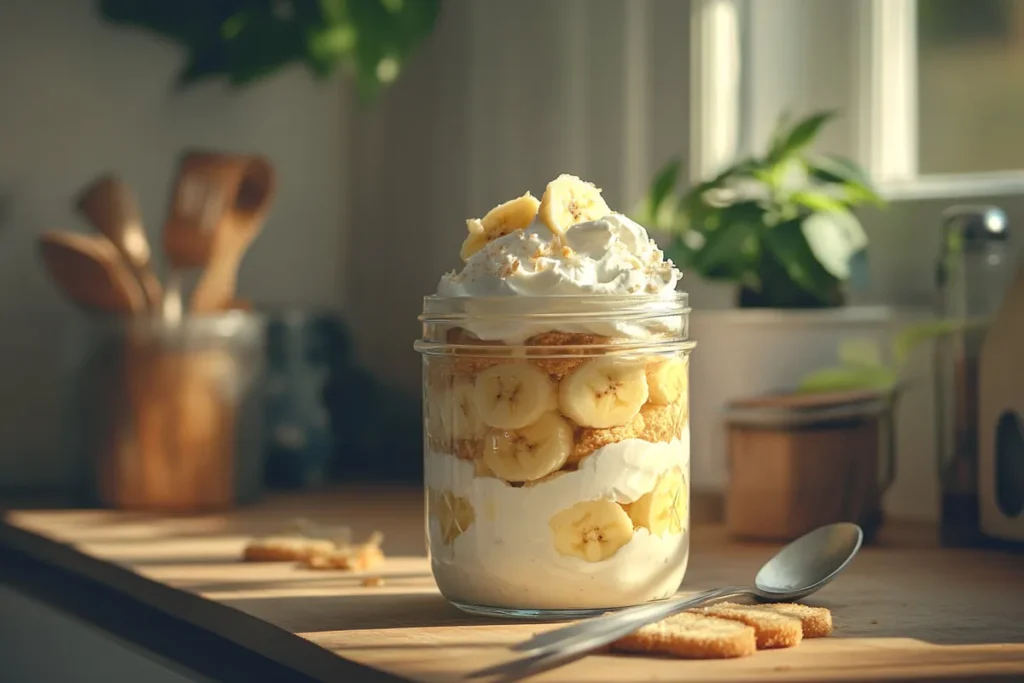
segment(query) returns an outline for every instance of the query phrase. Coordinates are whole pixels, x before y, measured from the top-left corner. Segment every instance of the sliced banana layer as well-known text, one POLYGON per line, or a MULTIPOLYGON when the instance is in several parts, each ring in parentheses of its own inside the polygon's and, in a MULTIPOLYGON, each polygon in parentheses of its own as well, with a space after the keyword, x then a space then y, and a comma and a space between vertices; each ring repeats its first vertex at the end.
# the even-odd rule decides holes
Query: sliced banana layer
POLYGON ((514 231, 528 227, 537 216, 540 202, 528 192, 522 196, 504 203, 492 209, 481 219, 470 219, 467 224, 469 234, 463 244, 460 253, 461 258, 465 261, 490 242, 514 231))
POLYGON ((636 526, 646 528, 653 534, 661 536, 667 533, 674 534, 681 533, 687 524, 689 499, 688 490, 681 468, 675 467, 661 475, 653 490, 626 507, 628 515, 636 526))
POLYGON ((612 212, 601 196, 601 190, 591 183, 586 182, 575 176, 567 174, 563 174, 548 184, 541 200, 538 214, 541 221, 557 236, 562 237, 568 228, 579 223, 603 218, 612 212))
POLYGON ((620 505, 610 500, 595 500, 576 503, 571 507, 560 511, 550 518, 549 525, 553 534, 555 548, 562 555, 578 557, 589 562, 598 562, 609 558, 633 538, 633 522, 620 505))
POLYGON ((681 358, 676 357, 665 360, 661 360, 647 365, 646 375, 649 391, 649 400, 654 404, 667 405, 673 403, 686 393, 687 387, 687 370, 686 361, 681 358))
POLYGON ((644 364, 609 357, 588 361, 560 382, 558 399, 561 412, 581 426, 599 428, 607 428, 626 424, 636 417, 642 405, 647 401, 649 394, 644 364))
POLYGON ((460 497, 449 491, 437 491, 431 490, 428 499, 431 514, 439 523, 444 544, 449 545, 472 525, 475 519, 475 511, 467 499, 460 497))
POLYGON ((492 430, 485 439, 483 460, 488 469, 498 477, 509 482, 524 482, 536 480, 560 469, 566 462, 573 448, 573 429, 569 422, 554 412, 547 412, 531 425, 514 431, 492 430))
POLYGON ((476 401, 475 386, 472 380, 465 378, 459 378, 454 383, 449 393, 449 404, 448 408, 451 412, 450 422, 452 438, 458 440, 470 440, 482 438, 486 430, 486 426, 480 416, 476 401))
POLYGON ((475 399, 479 416, 488 426, 500 429, 520 429, 534 423, 545 413, 557 407, 557 399, 554 385, 547 374, 530 364, 520 362, 497 365, 485 370, 477 377, 475 385, 475 399))

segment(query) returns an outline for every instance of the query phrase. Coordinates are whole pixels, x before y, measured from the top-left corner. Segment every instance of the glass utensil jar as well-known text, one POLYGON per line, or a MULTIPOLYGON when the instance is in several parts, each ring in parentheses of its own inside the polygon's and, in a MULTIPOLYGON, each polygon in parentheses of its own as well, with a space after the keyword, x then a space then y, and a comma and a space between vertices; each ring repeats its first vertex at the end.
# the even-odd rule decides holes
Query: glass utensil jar
POLYGON ((498 299, 426 297, 422 338, 414 345, 423 356, 423 400, 427 535, 433 575, 444 597, 465 611, 523 618, 574 618, 669 597, 678 590, 688 563, 690 482, 688 362, 693 343, 689 341, 687 295, 675 292, 672 297, 616 296, 519 297, 498 299))
POLYGON ((102 505, 124 509, 147 509, 185 512, 226 508, 257 496, 262 476, 262 401, 258 391, 264 360, 264 324, 260 317, 242 311, 218 315, 186 318, 175 325, 156 319, 133 319, 103 328, 76 376, 72 412, 78 422, 74 440, 93 467, 95 493, 102 505))

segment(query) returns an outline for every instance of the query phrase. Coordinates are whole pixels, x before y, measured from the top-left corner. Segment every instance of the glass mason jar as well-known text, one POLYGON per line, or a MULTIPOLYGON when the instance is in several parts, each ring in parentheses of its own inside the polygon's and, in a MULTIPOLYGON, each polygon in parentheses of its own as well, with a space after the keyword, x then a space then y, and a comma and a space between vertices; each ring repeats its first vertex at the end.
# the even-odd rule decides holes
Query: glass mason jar
POLYGON ((236 311, 212 316, 189 317, 174 325, 160 319, 140 318, 102 326, 75 376, 69 412, 75 416, 72 439, 82 459, 92 464, 92 486, 97 502, 107 507, 185 512, 227 508, 252 499, 260 492, 262 477, 262 427, 263 407, 260 385, 265 355, 263 318, 253 314, 236 311))
POLYGON ((679 292, 670 298, 639 296, 582 296, 491 298, 425 298, 422 339, 414 345, 423 355, 423 400, 427 535, 432 571, 442 595, 465 611, 508 616, 550 618, 577 617, 666 598, 678 591, 688 563, 690 491, 688 357, 694 344, 688 340, 688 299, 679 292))

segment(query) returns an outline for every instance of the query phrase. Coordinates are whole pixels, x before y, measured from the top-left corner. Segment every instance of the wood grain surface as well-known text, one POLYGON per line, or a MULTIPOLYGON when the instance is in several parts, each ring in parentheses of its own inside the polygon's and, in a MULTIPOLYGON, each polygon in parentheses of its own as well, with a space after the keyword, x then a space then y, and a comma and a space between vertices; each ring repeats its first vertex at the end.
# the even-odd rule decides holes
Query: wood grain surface
MULTIPOLYGON (((434 585, 425 556, 422 495, 415 490, 365 486, 313 496, 281 496, 233 513, 189 517, 103 511, 9 511, 0 530, 0 578, 158 650, 206 670, 221 680, 253 680, 254 672, 290 671, 297 680, 384 680, 451 681, 474 669, 511 659, 507 646, 552 626, 503 622, 467 616, 445 602, 434 585), (349 524, 358 538, 377 528, 385 533, 386 566, 370 574, 387 579, 383 587, 363 587, 364 574, 304 569, 284 563, 246 564, 238 560, 249 537, 285 531, 297 516, 330 525, 349 524), (85 605, 90 585, 102 598, 96 606, 85 605), (199 637, 202 645, 182 646, 199 637), (168 629, 162 639, 154 629, 168 629)), ((884 530, 878 546, 865 549, 840 579, 807 602, 831 608, 837 628, 833 638, 806 641, 795 649, 760 652, 752 657, 728 661, 688 661, 632 656, 591 656, 531 679, 539 681, 723 681, 1024 680, 1024 555, 939 549, 928 526, 893 525, 884 530)), ((683 588, 685 593, 725 584, 748 582, 775 545, 730 543, 720 526, 698 526, 693 535, 691 564, 683 588)))

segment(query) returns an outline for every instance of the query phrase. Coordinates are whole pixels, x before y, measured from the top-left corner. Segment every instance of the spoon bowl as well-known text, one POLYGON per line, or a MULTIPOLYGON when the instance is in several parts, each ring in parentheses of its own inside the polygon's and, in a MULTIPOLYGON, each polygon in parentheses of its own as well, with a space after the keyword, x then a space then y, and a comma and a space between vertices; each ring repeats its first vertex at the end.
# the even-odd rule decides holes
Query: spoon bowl
POLYGON ((852 523, 837 523, 815 529, 787 545, 761 567, 754 579, 755 597, 768 602, 779 602, 797 600, 812 594, 834 579, 847 565, 860 549, 863 541, 863 533, 860 527, 852 523))

